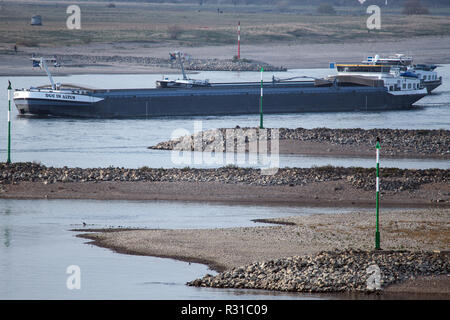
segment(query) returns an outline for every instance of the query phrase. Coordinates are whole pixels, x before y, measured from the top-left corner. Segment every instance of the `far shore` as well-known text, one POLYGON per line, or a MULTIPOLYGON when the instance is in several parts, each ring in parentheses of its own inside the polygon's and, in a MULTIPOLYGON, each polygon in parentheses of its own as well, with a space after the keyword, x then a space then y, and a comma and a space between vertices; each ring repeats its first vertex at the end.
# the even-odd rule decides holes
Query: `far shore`
MULTIPOLYGON (((414 56, 415 63, 423 63, 446 64, 450 63, 450 57, 445 53, 450 51, 450 36, 424 36, 406 39, 360 42, 326 43, 317 44, 287 43, 256 44, 248 45, 243 44, 241 50, 243 58, 261 61, 279 67, 291 69, 328 68, 330 62, 359 62, 371 55, 391 55, 395 53, 402 53, 414 56)), ((188 53, 192 58, 201 59, 231 59, 236 53, 236 45, 189 47, 180 46, 176 48, 162 44, 154 44, 135 42, 125 43, 97 43, 64 47, 19 47, 17 54, 13 50, 0 53, 0 76, 45 76, 42 70, 32 68, 30 58, 33 53, 37 56, 52 56, 79 55, 87 57, 99 55, 113 57, 143 57, 168 58, 168 53, 177 50, 188 53)), ((180 74, 178 68, 170 68, 152 65, 146 65, 124 62, 117 59, 107 63, 92 64, 81 59, 73 66, 63 66, 59 68, 51 68, 52 73, 57 76, 73 74, 180 74)))

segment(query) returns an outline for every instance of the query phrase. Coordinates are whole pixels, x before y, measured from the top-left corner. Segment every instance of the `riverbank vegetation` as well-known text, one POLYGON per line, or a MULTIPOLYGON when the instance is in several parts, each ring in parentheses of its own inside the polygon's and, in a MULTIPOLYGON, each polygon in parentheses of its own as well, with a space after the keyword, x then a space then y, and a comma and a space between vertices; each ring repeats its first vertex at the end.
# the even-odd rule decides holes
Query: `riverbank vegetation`
POLYGON ((277 1, 265 4, 240 1, 218 4, 214 1, 173 3, 117 2, 112 6, 107 2, 82 2, 78 4, 81 10, 81 30, 71 30, 66 27, 66 21, 69 16, 66 12, 69 3, 64 1, 54 1, 42 2, 21 0, 19 1, 2 1, 0 13, 0 42, 4 49, 15 46, 42 47, 117 42, 141 42, 149 45, 166 44, 195 46, 232 44, 236 42, 237 22, 241 21, 241 42, 248 44, 258 44, 270 42, 315 43, 332 43, 381 40, 420 36, 441 36, 450 35, 450 7, 424 5, 430 14, 412 15, 403 14, 401 6, 381 6, 381 29, 369 33, 366 26, 367 14, 365 5, 350 5, 345 1, 340 5, 333 5, 334 11, 327 14, 318 10, 318 4, 288 1, 277 1), (42 16, 42 26, 34 26, 30 25, 31 17, 36 15, 42 16))

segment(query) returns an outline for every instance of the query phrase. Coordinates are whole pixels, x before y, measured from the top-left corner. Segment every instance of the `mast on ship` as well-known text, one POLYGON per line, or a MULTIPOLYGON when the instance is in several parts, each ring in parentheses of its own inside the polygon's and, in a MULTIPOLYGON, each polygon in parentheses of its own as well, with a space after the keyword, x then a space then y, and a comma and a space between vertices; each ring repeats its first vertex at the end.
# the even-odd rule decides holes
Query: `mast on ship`
POLYGON ((51 58, 44 58, 42 57, 38 58, 32 57, 33 67, 38 66, 45 71, 49 79, 51 86, 52 90, 56 90, 58 86, 54 81, 51 73, 49 69, 48 70, 47 62, 49 62, 53 63, 55 67, 59 67, 59 65, 56 60, 57 59, 51 58))
POLYGON ((156 83, 157 88, 175 88, 184 87, 188 88, 193 87, 201 87, 210 86, 209 81, 207 80, 200 80, 190 79, 186 74, 183 62, 182 53, 178 51, 173 53, 169 53, 171 60, 177 60, 181 70, 183 77, 182 79, 172 80, 167 79, 169 78, 164 78, 164 75, 162 80, 157 80, 156 83))
POLYGON ((183 80, 188 80, 188 78, 185 72, 183 62, 181 58, 181 54, 178 50, 177 52, 175 52, 178 62, 180 65, 183 77, 183 80))

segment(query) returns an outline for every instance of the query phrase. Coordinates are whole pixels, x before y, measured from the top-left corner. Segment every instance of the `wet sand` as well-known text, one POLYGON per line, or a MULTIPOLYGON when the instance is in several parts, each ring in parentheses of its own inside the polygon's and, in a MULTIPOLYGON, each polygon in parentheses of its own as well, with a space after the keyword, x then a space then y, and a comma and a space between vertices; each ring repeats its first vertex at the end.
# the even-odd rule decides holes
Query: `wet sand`
MULTIPOLYGON (((264 220, 272 225, 265 226, 207 229, 181 229, 132 230, 94 233, 81 236, 95 241, 95 244, 113 249, 125 253, 170 257, 187 261, 207 263, 214 270, 221 271, 258 261, 262 261, 297 255, 307 255, 324 250, 343 249, 349 248, 367 250, 373 249, 374 238, 375 214, 355 210, 355 212, 342 214, 317 214, 264 220)), ((447 250, 450 239, 450 209, 427 209, 392 211, 385 209, 379 222, 382 235, 382 250, 447 250)))
MULTIPOLYGON (((280 154, 291 154, 298 155, 319 156, 344 157, 350 157, 373 158, 374 154, 374 149, 372 145, 364 144, 348 145, 323 142, 286 140, 279 140, 279 150, 280 154)), ((445 154, 431 153, 426 154, 415 151, 403 150, 395 150, 395 154, 386 154, 383 149, 383 158, 396 159, 450 159, 450 153, 445 154)))
MULTIPOLYGON (((0 198, 9 199, 86 199, 109 200, 159 200, 192 201, 250 204, 282 205, 340 207, 362 207, 373 206, 375 202, 375 192, 354 187, 348 180, 315 182, 304 185, 274 185, 268 186, 214 182, 188 182, 184 181, 170 182, 163 181, 149 182, 144 181, 128 182, 124 181, 82 182, 61 182, 46 184, 39 182, 22 182, 15 184, 6 184, 1 186, 0 198)), ((429 183, 416 190, 386 191, 381 193, 381 202, 383 207, 450 207, 448 196, 450 192, 450 187, 445 183, 429 183)))

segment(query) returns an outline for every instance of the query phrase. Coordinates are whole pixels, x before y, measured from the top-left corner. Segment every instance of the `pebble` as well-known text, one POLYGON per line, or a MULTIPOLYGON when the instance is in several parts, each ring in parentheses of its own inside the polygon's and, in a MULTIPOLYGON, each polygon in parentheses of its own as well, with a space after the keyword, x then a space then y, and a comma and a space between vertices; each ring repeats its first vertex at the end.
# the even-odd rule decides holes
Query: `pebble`
MULTIPOLYGON (((135 169, 113 167, 101 168, 71 168, 65 167, 61 168, 49 167, 36 163, 28 162, 23 163, 19 162, 9 164, 0 162, 0 185, 13 184, 26 181, 31 182, 39 182, 44 184, 76 182, 126 181, 197 182, 217 182, 235 184, 243 184, 267 186, 276 185, 297 186, 315 182, 344 181, 359 189, 374 190, 376 175, 375 168, 365 168, 351 167, 347 168, 330 166, 306 168, 279 168, 274 175, 262 175, 260 169, 232 167, 228 166, 214 169, 199 169, 186 167, 181 169, 174 168, 170 169, 144 167, 135 169)), ((394 192, 415 190, 428 183, 450 183, 450 170, 440 169, 429 169, 417 170, 390 168, 382 168, 380 176, 381 180, 380 187, 383 192, 388 191, 394 192)), ((446 199, 440 198, 440 202, 446 199)))
MULTIPOLYGON (((377 136, 381 139, 381 151, 383 155, 392 155, 410 153, 448 157, 450 148, 450 130, 414 130, 392 129, 341 129, 319 128, 311 129, 297 128, 293 129, 285 128, 279 128, 279 140, 286 140, 325 142, 335 145, 360 146, 375 147, 377 136)), ((174 150, 204 151, 218 146, 222 151, 226 151, 226 144, 224 139, 218 143, 214 140, 218 137, 226 137, 226 132, 232 131, 236 136, 247 134, 245 138, 245 142, 257 141, 259 128, 220 128, 222 129, 207 130, 193 135, 181 137, 177 139, 166 141, 150 147, 151 149, 170 150, 174 150), (198 141, 202 141, 201 150, 198 141)), ((272 132, 272 128, 267 130, 268 139, 270 140, 272 132)))
MULTIPOLYGON (((265 71, 286 71, 287 69, 283 67, 278 67, 259 61, 247 59, 199 59, 191 58, 183 62, 185 70, 204 71, 260 71, 263 66, 265 71)), ((59 55, 58 60, 63 66, 67 66, 85 64, 108 63, 123 63, 135 64, 143 66, 153 66, 167 68, 179 69, 179 65, 177 61, 172 61, 168 58, 145 57, 129 56, 120 56, 116 55, 112 56, 76 55, 65 54, 67 55, 59 55)))

